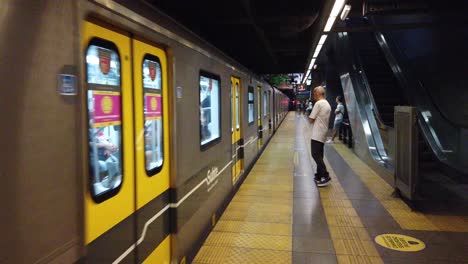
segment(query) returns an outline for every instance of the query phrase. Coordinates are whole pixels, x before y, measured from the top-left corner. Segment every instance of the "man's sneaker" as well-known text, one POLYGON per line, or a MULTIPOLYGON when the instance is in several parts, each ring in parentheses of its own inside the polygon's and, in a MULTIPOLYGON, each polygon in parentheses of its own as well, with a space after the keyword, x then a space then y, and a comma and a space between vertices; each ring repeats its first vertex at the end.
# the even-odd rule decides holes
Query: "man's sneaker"
POLYGON ((325 142, 327 144, 333 144, 333 140, 330 139, 325 142))
POLYGON ((317 181, 317 186, 320 187, 324 187, 329 185, 331 181, 331 178, 329 177, 322 177, 320 181, 318 183, 317 181))
POLYGON ((316 173, 315 174, 314 181, 316 184, 321 181, 321 177, 316 173))

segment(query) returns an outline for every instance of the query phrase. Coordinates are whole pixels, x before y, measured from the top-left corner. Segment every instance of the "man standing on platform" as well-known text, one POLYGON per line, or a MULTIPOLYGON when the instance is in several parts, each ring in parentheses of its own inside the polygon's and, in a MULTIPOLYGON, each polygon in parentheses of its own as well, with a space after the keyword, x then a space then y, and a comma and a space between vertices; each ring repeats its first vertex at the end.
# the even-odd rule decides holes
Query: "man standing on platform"
POLYGON ((325 98, 325 90, 322 86, 314 87, 313 93, 313 97, 316 102, 310 115, 309 116, 309 120, 313 125, 312 129, 311 146, 311 150, 312 156, 315 161, 317 165, 317 172, 314 179, 318 187, 323 187, 329 185, 331 179, 325 165, 323 160, 324 154, 324 143, 326 140, 331 109, 331 106, 325 98))

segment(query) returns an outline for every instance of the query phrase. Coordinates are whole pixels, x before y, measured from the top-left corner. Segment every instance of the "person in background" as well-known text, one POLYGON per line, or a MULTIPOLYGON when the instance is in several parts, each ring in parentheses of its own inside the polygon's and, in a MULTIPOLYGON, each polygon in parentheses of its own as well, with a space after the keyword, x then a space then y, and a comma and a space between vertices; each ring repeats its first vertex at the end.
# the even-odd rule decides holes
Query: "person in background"
POLYGON ((314 87, 313 93, 313 97, 316 102, 310 115, 309 116, 309 120, 313 125, 312 129, 311 146, 311 154, 317 165, 317 172, 314 179, 318 187, 321 187, 329 185, 331 179, 327 170, 325 164, 323 160, 324 152, 324 144, 328 130, 328 127, 331 109, 330 105, 325 98, 325 90, 322 86, 314 87))
POLYGON ((313 108, 312 100, 308 100, 307 108, 306 109, 307 115, 308 117, 311 113, 313 108))
POLYGON ((332 138, 329 140, 325 142, 327 143, 333 143, 334 140, 341 127, 343 122, 344 112, 344 106, 342 102, 342 98, 341 96, 337 96, 336 99, 337 107, 335 111, 335 116, 333 129, 332 138))

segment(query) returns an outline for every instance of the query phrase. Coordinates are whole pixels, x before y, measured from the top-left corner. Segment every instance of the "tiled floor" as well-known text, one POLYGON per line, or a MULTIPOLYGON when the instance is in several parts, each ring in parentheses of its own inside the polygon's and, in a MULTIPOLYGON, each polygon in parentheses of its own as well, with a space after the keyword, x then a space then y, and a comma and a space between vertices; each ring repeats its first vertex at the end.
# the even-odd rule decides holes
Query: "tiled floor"
POLYGON ((265 150, 218 222, 195 258, 194 263, 292 263, 292 225, 293 181, 291 174, 294 168, 293 158, 294 148, 294 114, 290 113, 265 150))
POLYGON ((468 221, 466 216, 425 214, 413 211, 400 199, 392 197, 393 188, 342 144, 327 145, 325 151, 327 167, 332 178, 332 184, 325 188, 318 189, 313 182, 314 163, 310 156, 310 127, 303 116, 290 113, 249 175, 196 256, 194 263, 454 263, 468 263, 468 221), (376 235, 389 233, 407 235, 422 240, 426 246, 424 250, 416 252, 403 252, 387 249, 374 242, 376 235))

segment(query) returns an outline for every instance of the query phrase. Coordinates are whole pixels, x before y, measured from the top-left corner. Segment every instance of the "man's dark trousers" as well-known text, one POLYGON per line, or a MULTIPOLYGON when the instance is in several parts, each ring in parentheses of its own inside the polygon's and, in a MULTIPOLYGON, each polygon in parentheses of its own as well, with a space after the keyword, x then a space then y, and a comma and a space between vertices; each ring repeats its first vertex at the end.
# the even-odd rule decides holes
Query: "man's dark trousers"
POLYGON ((311 150, 312 156, 317 165, 317 172, 315 178, 318 180, 323 177, 327 178, 329 175, 323 160, 324 154, 324 143, 315 140, 311 140, 311 150))

